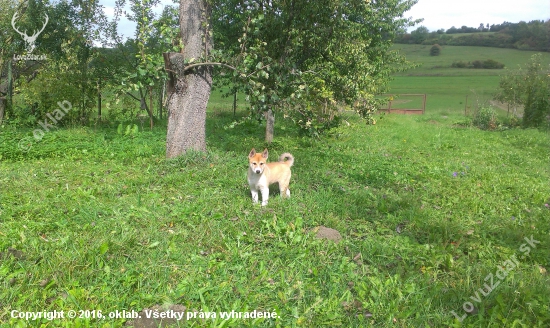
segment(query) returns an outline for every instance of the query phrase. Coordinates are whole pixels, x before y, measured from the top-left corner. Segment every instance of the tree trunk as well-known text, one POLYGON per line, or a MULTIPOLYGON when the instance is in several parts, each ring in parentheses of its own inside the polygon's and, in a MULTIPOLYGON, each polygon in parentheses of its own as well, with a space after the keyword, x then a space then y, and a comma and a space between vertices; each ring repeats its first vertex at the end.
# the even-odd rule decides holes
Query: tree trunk
POLYGON ((211 70, 210 66, 198 66, 186 71, 186 63, 193 59, 206 58, 212 46, 211 38, 207 29, 210 13, 205 0, 180 0, 180 29, 184 46, 183 53, 164 53, 165 67, 169 74, 167 110, 168 109, 167 144, 166 153, 167 158, 172 158, 180 155, 191 149, 201 151, 206 151, 205 129, 206 109, 210 94, 212 81, 211 70))
POLYGON ((233 103, 233 114, 234 118, 236 116, 237 100, 237 91, 234 92, 233 103))
POLYGON ((274 114, 271 108, 265 113, 266 117, 266 132, 265 141, 270 144, 273 140, 274 134, 274 125, 275 119, 274 114))
POLYGON ((101 85, 101 80, 102 79, 98 78, 97 83, 97 118, 100 123, 102 119, 102 104, 101 85))
POLYGON ((160 121, 161 120, 163 119, 163 114, 162 116, 163 111, 165 95, 166 87, 166 81, 164 81, 163 84, 162 88, 159 93, 158 113, 158 117, 160 121))
POLYGON ((1 124, 3 119, 6 106, 7 102, 6 98, 2 97, 0 97, 0 124, 1 124))
POLYGON ((150 108, 149 114, 150 124, 150 128, 152 131, 153 127, 153 121, 154 117, 153 110, 153 89, 150 85, 149 88, 149 96, 150 104, 149 108, 150 108))
POLYGON ((14 80, 13 71, 13 61, 9 59, 8 64, 8 76, 7 97, 7 102, 5 106, 5 108, 3 112, 0 116, 0 122, 1 122, 4 116, 12 117, 13 113, 12 111, 13 109, 13 84, 14 80))
POLYGON ((152 131, 154 123, 153 121, 152 102, 151 100, 151 106, 150 108, 147 104, 146 98, 146 94, 144 93, 142 88, 140 86, 139 90, 140 94, 141 101, 140 99, 140 104, 141 110, 145 110, 147 113, 149 118, 150 124, 150 128, 152 131))

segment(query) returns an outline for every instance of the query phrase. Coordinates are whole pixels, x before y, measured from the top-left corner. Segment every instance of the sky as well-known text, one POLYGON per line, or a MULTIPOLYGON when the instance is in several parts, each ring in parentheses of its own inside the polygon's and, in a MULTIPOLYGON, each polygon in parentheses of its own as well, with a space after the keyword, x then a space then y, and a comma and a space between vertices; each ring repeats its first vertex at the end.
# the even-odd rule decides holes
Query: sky
MULTIPOLYGON (((550 0, 522 0, 518 1, 506 0, 419 0, 417 4, 409 11, 405 13, 405 17, 411 17, 415 19, 422 18, 425 20, 418 25, 409 29, 409 31, 416 29, 419 26, 425 26, 431 31, 435 31, 439 29, 448 29, 453 26, 459 28, 464 25, 471 27, 479 27, 480 23, 487 24, 500 24, 506 21, 514 23, 521 21, 542 20, 546 20, 550 19, 550 0)), ((135 24, 123 18, 119 24, 119 32, 126 37, 133 37, 135 30, 135 24)), ((114 6, 115 0, 101 0, 99 2, 105 7, 105 11, 111 18, 114 11, 114 6)), ((155 12, 160 13, 165 5, 173 4, 173 0, 161 0, 161 4, 155 8, 155 12)))
POLYGON ((522 0, 518 1, 504 0, 419 0, 409 12, 405 13, 405 17, 424 18, 424 21, 410 30, 414 30, 419 26, 425 26, 431 31, 435 31, 442 28, 446 30, 454 26, 458 28, 464 25, 471 27, 479 27, 480 23, 487 24, 500 24, 505 21, 516 23, 520 21, 545 20, 550 19, 550 0, 522 0))
MULTIPOLYGON (((125 37, 135 37, 136 24, 126 19, 124 15, 120 18, 118 31, 125 37)), ((99 0, 100 5, 104 6, 104 11, 108 18, 112 19, 114 15, 115 4, 115 0, 99 0)), ((162 14, 163 8, 167 5, 175 5, 173 0, 160 0, 160 4, 154 7, 153 11, 158 15, 162 14)), ((125 10, 130 11, 130 7, 127 0, 126 2, 125 10)))

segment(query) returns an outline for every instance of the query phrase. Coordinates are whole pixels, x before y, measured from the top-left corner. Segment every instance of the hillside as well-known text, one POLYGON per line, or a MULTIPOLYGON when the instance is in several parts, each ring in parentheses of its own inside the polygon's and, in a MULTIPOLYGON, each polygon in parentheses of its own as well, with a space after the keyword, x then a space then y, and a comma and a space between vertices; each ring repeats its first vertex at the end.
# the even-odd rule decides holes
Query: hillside
MULTIPOLYGON (((442 50, 440 56, 430 56, 429 51, 432 45, 402 44, 396 44, 393 49, 398 50, 410 61, 421 66, 396 75, 407 76, 497 76, 503 74, 504 70, 494 69, 463 69, 451 68, 451 64, 456 61, 468 61, 492 59, 502 63, 509 69, 515 69, 527 62, 531 56, 538 52, 527 51, 523 51, 512 49, 482 47, 466 46, 442 46, 442 50)), ((542 52, 544 64, 550 65, 550 53, 542 52)))

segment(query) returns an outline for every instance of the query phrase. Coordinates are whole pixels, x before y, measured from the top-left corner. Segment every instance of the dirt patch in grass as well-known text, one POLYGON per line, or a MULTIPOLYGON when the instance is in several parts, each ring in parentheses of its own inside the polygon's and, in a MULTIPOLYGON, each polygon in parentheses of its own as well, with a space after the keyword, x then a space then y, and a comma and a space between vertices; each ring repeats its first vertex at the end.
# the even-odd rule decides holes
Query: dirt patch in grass
POLYGON ((5 260, 12 256, 17 259, 20 260, 24 260, 25 256, 23 252, 16 249, 11 248, 7 248, 9 249, 5 252, 0 252, 0 260, 5 260))
POLYGON ((319 239, 325 239, 330 240, 336 243, 338 243, 342 238, 341 234, 336 230, 331 228, 329 228, 322 226, 321 226, 314 228, 312 231, 316 233, 315 237, 319 239))

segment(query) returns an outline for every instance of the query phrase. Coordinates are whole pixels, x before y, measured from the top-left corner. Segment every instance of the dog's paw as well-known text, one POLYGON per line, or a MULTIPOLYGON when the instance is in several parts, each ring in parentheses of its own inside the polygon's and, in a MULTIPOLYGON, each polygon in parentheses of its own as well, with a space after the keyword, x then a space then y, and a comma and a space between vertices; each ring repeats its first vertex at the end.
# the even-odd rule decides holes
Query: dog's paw
POLYGON ((267 206, 268 202, 266 201, 262 201, 261 206, 267 206))

